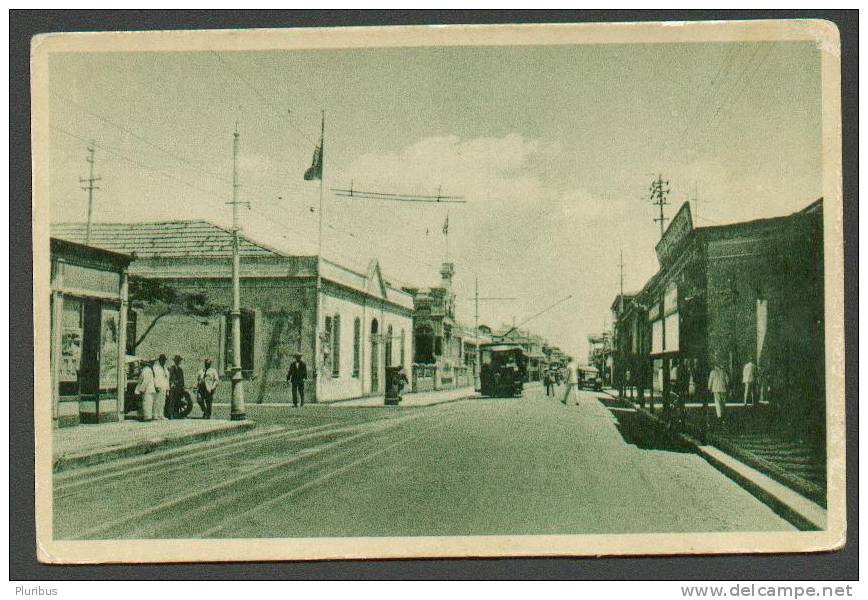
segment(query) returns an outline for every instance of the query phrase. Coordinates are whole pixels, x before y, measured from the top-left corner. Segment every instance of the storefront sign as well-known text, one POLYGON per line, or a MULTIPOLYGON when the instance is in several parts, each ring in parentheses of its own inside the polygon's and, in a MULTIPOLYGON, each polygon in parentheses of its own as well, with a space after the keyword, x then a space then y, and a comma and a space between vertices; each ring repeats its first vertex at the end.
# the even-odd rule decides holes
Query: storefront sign
POLYGON ((693 229, 692 220, 689 203, 685 202, 676 214, 663 236, 654 249, 661 264, 667 263, 672 258, 672 254, 675 248, 693 229))
POLYGON ((105 295, 120 296, 120 274, 116 271, 106 271, 68 263, 63 265, 63 287, 80 293, 93 292, 99 295, 105 295))

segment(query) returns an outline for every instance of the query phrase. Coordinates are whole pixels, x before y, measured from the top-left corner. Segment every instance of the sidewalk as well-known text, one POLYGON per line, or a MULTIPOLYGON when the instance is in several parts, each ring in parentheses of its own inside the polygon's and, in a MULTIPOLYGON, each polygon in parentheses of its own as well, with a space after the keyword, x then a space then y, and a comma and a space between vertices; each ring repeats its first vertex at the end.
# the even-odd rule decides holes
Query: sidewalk
MULTIPOLYGON (((398 407, 421 407, 451 402, 464 399, 481 397, 472 386, 458 389, 411 393, 404 394, 398 407)), ((322 404, 338 408, 349 407, 385 407, 383 396, 372 396, 368 397, 332 402, 322 404)))
MULTIPOLYGON (((699 440, 712 444, 727 453, 761 471, 799 493, 824 506, 826 502, 826 459, 825 444, 795 435, 779 425, 780 417, 776 416, 772 406, 767 403, 746 407, 741 401, 726 403, 727 428, 715 429, 714 406, 703 407, 701 403, 686 404, 686 432, 699 440), (706 416, 711 429, 706 431, 706 416)), ((662 416, 662 406, 658 400, 655 404, 655 415, 662 416)), ((610 389, 607 393, 617 396, 617 390, 610 389)))
MULTIPOLYGON (((742 486, 801 529, 823 529, 826 525, 825 496, 825 461, 816 457, 816 452, 808 446, 788 442, 775 432, 757 432, 757 416, 740 403, 728 403, 726 407, 731 417, 731 430, 705 433, 703 425, 703 404, 691 404, 687 406, 687 430, 678 437, 719 470, 742 486), (811 480, 803 478, 806 472, 816 473, 811 480), (789 465, 797 465, 798 469, 787 469, 789 465), (822 486, 818 478, 822 472, 822 486), (765 457, 778 457, 774 461, 765 457)), ((665 427, 660 404, 656 402, 654 414, 634 403, 632 398, 618 398, 617 390, 606 388, 604 393, 616 400, 630 406, 657 426, 665 427)))
POLYGON ((232 421, 216 419, 181 419, 149 422, 145 423, 135 420, 54 429, 52 443, 54 472, 95 464, 119 458, 148 453, 154 450, 199 442, 212 438, 247 431, 255 427, 255 421, 232 421))

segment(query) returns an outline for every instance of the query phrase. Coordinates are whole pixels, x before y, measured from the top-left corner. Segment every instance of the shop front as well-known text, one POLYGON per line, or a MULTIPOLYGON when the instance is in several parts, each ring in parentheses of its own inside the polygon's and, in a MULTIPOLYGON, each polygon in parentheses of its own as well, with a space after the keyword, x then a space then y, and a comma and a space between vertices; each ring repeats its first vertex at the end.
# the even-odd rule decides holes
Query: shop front
POLYGON ((60 427, 88 423, 98 423, 123 419, 123 393, 126 387, 127 269, 132 258, 125 255, 53 238, 51 238, 51 367, 54 425, 60 427))

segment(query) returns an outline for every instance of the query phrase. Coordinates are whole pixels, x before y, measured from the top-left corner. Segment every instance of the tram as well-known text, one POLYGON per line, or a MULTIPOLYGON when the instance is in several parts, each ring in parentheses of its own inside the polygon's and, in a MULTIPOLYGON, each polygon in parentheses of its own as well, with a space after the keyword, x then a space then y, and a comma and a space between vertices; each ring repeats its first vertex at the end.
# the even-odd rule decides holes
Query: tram
POLYGON ((481 395, 489 397, 521 397, 527 376, 527 357, 523 348, 519 344, 499 343, 493 344, 484 344, 480 346, 481 364, 480 378, 481 388, 481 395))

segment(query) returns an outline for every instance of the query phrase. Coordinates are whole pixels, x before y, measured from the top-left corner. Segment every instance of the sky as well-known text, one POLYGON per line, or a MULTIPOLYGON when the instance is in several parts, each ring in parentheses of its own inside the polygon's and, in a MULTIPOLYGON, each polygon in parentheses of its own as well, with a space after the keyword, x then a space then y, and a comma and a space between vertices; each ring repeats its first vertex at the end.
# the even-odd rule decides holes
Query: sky
POLYGON ((515 300, 481 300, 479 321, 492 326, 523 321, 564 298, 571 297, 526 325, 580 359, 587 354, 587 336, 611 326, 610 306, 620 287, 619 254, 623 252, 625 292, 637 291, 659 268, 653 248, 660 235, 648 188, 658 173, 670 182, 668 217, 690 198, 697 227, 788 214, 806 206, 822 195, 820 53, 810 42, 491 47, 454 47, 246 52, 74 53, 52 55, 49 68, 50 104, 49 198, 52 222, 85 221, 87 200, 78 178, 87 176, 87 141, 96 143, 94 222, 206 219, 222 225, 231 224, 232 141, 236 122, 239 134, 238 170, 245 235, 293 254, 316 253, 320 184, 303 180, 325 117, 323 255, 361 270, 375 257, 393 285, 436 286, 442 261, 454 262, 458 320, 473 326, 476 278, 480 296, 515 300), (458 195, 467 203, 430 205, 341 198, 331 188, 393 193, 458 195), (448 248, 442 229, 448 213, 448 248))

